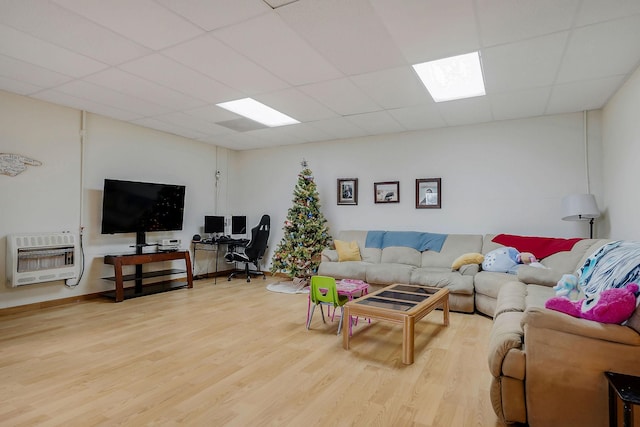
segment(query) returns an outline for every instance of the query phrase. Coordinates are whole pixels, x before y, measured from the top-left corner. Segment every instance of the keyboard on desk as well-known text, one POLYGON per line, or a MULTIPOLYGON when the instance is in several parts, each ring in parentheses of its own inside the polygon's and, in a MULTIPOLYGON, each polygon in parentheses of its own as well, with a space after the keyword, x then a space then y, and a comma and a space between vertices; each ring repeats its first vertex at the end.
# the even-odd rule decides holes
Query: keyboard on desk
POLYGON ((225 238, 221 238, 217 240, 217 243, 221 244, 232 245, 242 246, 248 244, 250 240, 246 239, 241 239, 225 238))

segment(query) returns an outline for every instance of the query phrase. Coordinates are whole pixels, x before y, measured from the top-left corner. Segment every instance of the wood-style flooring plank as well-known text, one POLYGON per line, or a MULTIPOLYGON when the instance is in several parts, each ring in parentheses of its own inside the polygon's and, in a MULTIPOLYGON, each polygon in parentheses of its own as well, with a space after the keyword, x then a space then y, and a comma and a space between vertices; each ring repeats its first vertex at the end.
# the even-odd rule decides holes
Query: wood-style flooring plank
POLYGON ((230 281, 206 279, 195 281, 193 289, 185 289, 118 302, 102 298, 22 312, 13 310, 0 316, 0 426, 41 426, 306 426, 501 426, 493 412, 489 398, 490 377, 486 352, 492 320, 480 315, 451 313, 450 326, 442 325, 442 311, 434 311, 415 325, 415 361, 411 366, 402 364, 402 326, 363 318, 354 329, 350 350, 343 350, 341 336, 336 335, 338 321, 323 323, 317 309, 310 330, 305 330, 307 295, 270 293, 265 286, 278 278, 255 279, 248 283, 241 278, 230 281))

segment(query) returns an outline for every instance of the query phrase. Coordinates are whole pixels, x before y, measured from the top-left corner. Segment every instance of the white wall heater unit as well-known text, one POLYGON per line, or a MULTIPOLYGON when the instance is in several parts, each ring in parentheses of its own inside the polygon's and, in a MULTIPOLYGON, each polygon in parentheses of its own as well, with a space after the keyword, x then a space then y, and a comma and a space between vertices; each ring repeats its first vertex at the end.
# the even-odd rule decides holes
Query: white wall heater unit
POLYGON ((72 233, 40 233, 16 234, 7 236, 6 266, 7 278, 7 286, 14 287, 45 282, 78 278, 78 250, 77 237, 72 233))

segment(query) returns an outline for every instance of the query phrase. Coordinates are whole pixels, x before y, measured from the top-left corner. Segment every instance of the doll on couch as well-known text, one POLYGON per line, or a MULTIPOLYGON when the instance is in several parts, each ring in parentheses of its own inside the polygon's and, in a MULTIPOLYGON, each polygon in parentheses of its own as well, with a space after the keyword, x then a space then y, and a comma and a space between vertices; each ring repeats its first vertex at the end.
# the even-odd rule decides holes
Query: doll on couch
POLYGON ((482 269, 485 271, 509 273, 510 274, 517 274, 518 268, 522 265, 529 265, 535 267, 546 268, 541 264, 540 264, 534 255, 528 252, 520 252, 516 249, 512 247, 502 247, 486 253, 482 265, 482 269))

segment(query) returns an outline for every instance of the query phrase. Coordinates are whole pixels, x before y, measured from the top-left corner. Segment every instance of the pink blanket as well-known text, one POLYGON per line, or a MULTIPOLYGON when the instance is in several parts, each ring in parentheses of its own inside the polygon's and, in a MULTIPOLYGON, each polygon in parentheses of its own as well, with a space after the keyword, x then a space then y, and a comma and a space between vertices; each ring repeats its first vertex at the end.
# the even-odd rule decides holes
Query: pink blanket
POLYGON ((512 247, 516 249, 520 252, 527 252, 532 253, 537 259, 542 259, 559 252, 566 251, 570 251, 573 247, 582 238, 573 238, 569 239, 561 238, 537 237, 512 235, 506 234, 499 234, 491 240, 502 245, 512 247))

